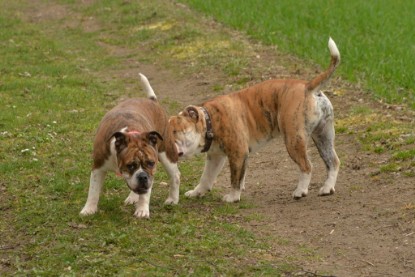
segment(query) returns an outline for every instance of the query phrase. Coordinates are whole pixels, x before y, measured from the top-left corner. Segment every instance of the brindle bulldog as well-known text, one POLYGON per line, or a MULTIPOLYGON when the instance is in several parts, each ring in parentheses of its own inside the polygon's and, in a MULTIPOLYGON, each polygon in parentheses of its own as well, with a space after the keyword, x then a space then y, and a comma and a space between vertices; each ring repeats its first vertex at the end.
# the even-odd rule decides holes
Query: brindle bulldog
POLYGON ((232 190, 222 198, 225 202, 231 202, 240 201, 241 191, 244 187, 248 155, 260 146, 279 135, 283 137, 289 155, 299 167, 300 171, 299 181, 296 189, 293 193, 293 198, 298 199, 307 195, 311 176, 312 167, 307 154, 307 146, 310 136, 314 142, 327 168, 327 179, 319 191, 319 195, 328 195, 334 193, 340 162, 334 148, 334 140, 335 136, 333 107, 329 100, 319 89, 330 77, 340 62, 340 54, 334 41, 330 38, 328 44, 331 55, 331 61, 328 69, 310 81, 289 79, 285 80, 269 80, 231 94, 218 96, 198 106, 188 106, 176 116, 170 118, 169 123, 173 131, 180 156, 186 158, 202 152, 207 152, 205 167, 199 184, 192 190, 188 191, 185 195, 189 197, 203 196, 206 192, 210 191, 227 157, 229 161, 232 190))
POLYGON ((80 215, 87 215, 97 213, 98 203, 104 179, 108 171, 112 171, 123 177, 131 191, 124 203, 128 204, 136 204, 135 216, 141 218, 148 218, 150 214, 149 205, 153 181, 159 159, 170 177, 170 192, 165 204, 177 204, 179 200, 180 173, 177 166, 178 155, 173 136, 168 124, 168 118, 164 110, 158 102, 156 96, 147 79, 144 75, 140 74, 142 83, 144 84, 148 99, 142 98, 134 98, 123 101, 107 113, 102 120, 96 133, 93 150, 93 166, 90 179, 90 186, 87 201, 80 215))

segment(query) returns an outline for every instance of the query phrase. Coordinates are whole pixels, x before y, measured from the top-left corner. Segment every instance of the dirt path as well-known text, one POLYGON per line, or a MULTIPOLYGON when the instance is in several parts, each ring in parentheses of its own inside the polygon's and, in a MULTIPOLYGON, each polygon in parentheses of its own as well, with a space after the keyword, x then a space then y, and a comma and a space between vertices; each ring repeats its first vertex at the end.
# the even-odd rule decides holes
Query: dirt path
POLYGON ((412 276, 415 272, 414 217, 404 213, 404 203, 411 203, 414 198, 414 180, 407 178, 396 178, 385 176, 378 180, 371 178, 370 173, 374 170, 365 166, 379 157, 362 153, 353 137, 338 135, 337 140, 337 149, 343 165, 336 187, 335 195, 327 197, 318 197, 317 192, 325 176, 325 170, 315 149, 310 152, 315 166, 310 192, 307 198, 296 201, 291 199, 291 193, 297 181, 297 170, 290 160, 281 141, 269 146, 250 160, 246 198, 253 201, 257 206, 248 212, 262 215, 262 221, 248 226, 265 236, 276 237, 272 255, 283 258, 298 255, 303 247, 303 260, 299 261, 307 270, 322 272, 326 271, 333 272, 338 276, 412 276), (277 243, 287 237, 293 244, 277 243))
MULTIPOLYGON (((397 174, 375 174, 376 168, 372 166, 381 163, 384 159, 383 155, 373 154, 363 151, 355 135, 338 134, 336 139, 337 151, 342 163, 335 194, 327 197, 317 197, 317 191, 326 176, 324 166, 314 146, 310 150, 314 168, 309 196, 298 201, 293 200, 291 196, 297 182, 297 167, 288 156, 281 139, 274 140, 256 154, 252 154, 249 160, 246 182, 246 190, 242 195, 242 201, 252 202, 254 207, 242 210, 243 217, 235 217, 235 222, 248 228, 267 241, 271 246, 269 253, 269 260, 294 262, 310 272, 333 273, 337 276, 415 276, 415 217, 413 205, 415 200, 415 179, 397 174), (240 219, 245 217, 256 218, 248 222, 240 219)), ((226 83, 226 76, 219 72, 207 70, 191 76, 181 76, 165 69, 161 66, 132 61, 126 57, 123 61, 122 49, 111 49, 110 53, 121 53, 120 58, 124 64, 124 68, 110 73, 109 78, 134 78, 138 72, 143 72, 148 76, 159 98, 168 98, 179 102, 183 107, 188 104, 197 104, 212 96, 212 87, 219 81, 226 83)), ((326 89, 335 109, 336 118, 344 118, 348 116, 350 108, 358 103, 367 105, 382 112, 383 107, 378 103, 368 100, 364 93, 341 81, 334 79, 326 89), (344 93, 340 96, 330 93, 340 88, 344 93)), ((263 78, 269 78, 269 64, 279 64, 275 51, 264 47, 256 62, 256 66, 268 70, 263 78)), ((310 79, 316 73, 310 69, 301 69, 298 73, 278 65, 278 71, 271 74, 275 77, 288 76, 310 79)), ((229 170, 225 167, 217 182, 217 188, 225 190, 229 187, 229 170)), ((60 10, 59 17, 64 16, 66 11, 60 10)), ((254 79, 251 83, 260 82, 254 79)), ((97 26, 91 22, 90 26, 97 26)))

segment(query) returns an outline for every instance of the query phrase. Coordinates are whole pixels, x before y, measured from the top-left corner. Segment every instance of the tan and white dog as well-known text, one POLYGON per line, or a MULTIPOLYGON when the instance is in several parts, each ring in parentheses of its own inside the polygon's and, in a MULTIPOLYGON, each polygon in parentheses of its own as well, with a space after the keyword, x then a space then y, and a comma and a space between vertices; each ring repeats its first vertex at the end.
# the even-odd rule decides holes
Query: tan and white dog
POLYGON ((180 173, 177 165, 178 155, 173 136, 168 124, 167 114, 158 102, 156 96, 147 79, 144 75, 140 74, 141 80, 144 85, 148 98, 134 98, 123 101, 107 113, 103 118, 96 133, 93 149, 93 164, 87 201, 81 212, 81 216, 97 213, 99 199, 105 177, 108 171, 115 172, 123 177, 131 191, 124 203, 129 204, 136 204, 135 217, 149 218, 149 205, 154 175, 159 159, 170 177, 170 192, 165 204, 177 204, 179 200, 180 173))
POLYGON ((180 157, 188 157, 203 152, 208 152, 204 170, 199 184, 192 190, 188 191, 185 195, 189 197, 203 196, 206 192, 210 191, 227 158, 229 162, 232 188, 231 192, 222 198, 227 202, 235 202, 240 200, 241 191, 244 186, 248 155, 266 142, 281 134, 284 140, 289 155, 300 168, 299 182, 292 196, 296 199, 306 196, 311 178, 312 166, 307 155, 307 144, 310 137, 313 139, 326 166, 328 175, 324 185, 320 188, 319 195, 328 195, 334 193, 340 163, 334 148, 334 140, 335 136, 333 108, 329 100, 318 88, 328 80, 340 62, 340 54, 334 41, 330 38, 328 44, 331 55, 331 61, 328 69, 310 81, 288 79, 284 80, 269 80, 240 91, 227 95, 218 96, 204 103, 200 106, 188 106, 177 116, 171 117, 169 123, 173 130, 180 157))

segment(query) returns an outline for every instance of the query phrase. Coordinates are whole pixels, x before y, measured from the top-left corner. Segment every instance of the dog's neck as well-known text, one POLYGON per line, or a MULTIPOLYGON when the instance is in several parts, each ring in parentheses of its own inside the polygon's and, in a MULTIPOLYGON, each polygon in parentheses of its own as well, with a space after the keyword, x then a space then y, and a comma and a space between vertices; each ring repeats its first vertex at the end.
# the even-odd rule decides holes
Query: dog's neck
POLYGON ((201 108, 202 112, 203 111, 205 119, 206 126, 205 143, 204 147, 201 152, 203 153, 208 151, 209 150, 213 140, 214 136, 212 128, 212 124, 211 119, 208 112, 207 112, 206 108, 202 107, 201 108))

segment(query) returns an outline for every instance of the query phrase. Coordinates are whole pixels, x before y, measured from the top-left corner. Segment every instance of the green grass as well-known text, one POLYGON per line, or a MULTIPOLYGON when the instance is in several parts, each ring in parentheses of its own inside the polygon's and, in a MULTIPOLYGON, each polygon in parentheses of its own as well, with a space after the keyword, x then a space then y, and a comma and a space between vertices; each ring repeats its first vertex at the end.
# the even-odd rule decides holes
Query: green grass
POLYGON ((350 114, 346 117, 336 120, 336 132, 355 135, 364 151, 387 155, 386 165, 378 166, 380 171, 385 173, 392 172, 402 171, 406 176, 414 176, 414 164, 415 158, 414 143, 415 141, 414 126, 413 122, 395 120, 390 114, 386 114, 362 105, 357 105, 351 108, 350 114))
POLYGON ((338 46, 342 56, 342 63, 338 70, 338 74, 350 81, 363 84, 375 96, 388 102, 408 104, 410 108, 415 109, 415 61, 413 57, 415 53, 414 43, 415 37, 414 31, 415 23, 412 19, 415 8, 415 2, 410 0, 392 1, 385 0, 377 1, 326 1, 322 0, 293 2, 289 0, 278 1, 268 0, 259 1, 253 0, 226 0, 222 1, 208 0, 181 0, 196 10, 203 12, 222 22, 236 29, 244 31, 250 36, 267 44, 277 45, 279 49, 287 53, 292 53, 301 58, 318 63, 324 67, 328 64, 327 43, 328 37, 332 36, 338 46))
POLYGON ((415 156, 415 149, 412 149, 408 150, 400 151, 396 153, 395 152, 394 158, 398 160, 404 160, 413 159, 415 156))
MULTIPOLYGON (((269 259, 267 243, 234 222, 233 215, 253 205, 247 202, 233 205, 223 205, 216 190, 202 201, 182 198, 179 206, 164 206, 168 188, 157 184, 168 179, 166 174, 160 167, 151 201, 151 220, 139 220, 133 217, 133 207, 122 204, 129 191, 123 182, 112 175, 107 178, 96 216, 80 217, 79 213, 86 199, 90 172, 92 141, 96 127, 104 113, 122 97, 141 95, 140 82, 123 77, 110 78, 112 72, 130 68, 124 61, 130 59, 146 63, 162 62, 167 67, 182 67, 184 72, 196 72, 206 65, 235 76, 246 63, 242 57, 222 69, 220 64, 246 50, 237 42, 232 42, 225 34, 212 32, 210 40, 205 39, 205 30, 196 24, 198 18, 166 1, 96 1, 85 5, 77 1, 40 2, 23 1, 0 1, 0 93, 1 99, 0 110, 0 212, 0 275, 69 276, 157 276, 268 275, 277 276, 283 272, 296 270, 296 265, 269 259), (93 20, 94 28, 87 29, 84 25, 93 20), (113 49, 121 49, 120 53, 113 54, 113 49), (126 84, 132 88, 126 92, 126 84)), ((182 177, 181 196, 198 181, 203 164, 203 156, 180 165, 182 177)), ((178 110, 182 104, 162 96, 162 104, 172 113, 178 110)))

